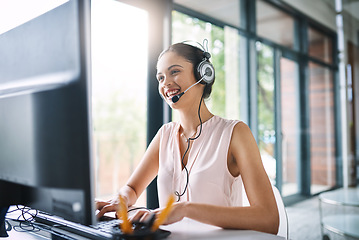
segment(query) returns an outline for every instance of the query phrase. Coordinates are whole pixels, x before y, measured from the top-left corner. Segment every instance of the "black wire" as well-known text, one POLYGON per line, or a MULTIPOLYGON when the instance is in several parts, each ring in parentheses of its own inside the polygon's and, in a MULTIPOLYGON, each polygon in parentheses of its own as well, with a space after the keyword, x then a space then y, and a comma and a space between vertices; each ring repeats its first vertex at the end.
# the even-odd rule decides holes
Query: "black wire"
POLYGON ((62 239, 72 240, 76 240, 76 239, 70 236, 68 236, 60 232, 56 231, 56 229, 54 229, 55 225, 53 226, 49 226, 45 224, 35 222, 35 218, 39 212, 38 210, 29 208, 29 207, 16 205, 17 208, 8 212, 8 213, 12 213, 18 211, 20 211, 20 215, 15 219, 11 218, 6 218, 6 220, 9 229, 8 231, 12 229, 17 232, 33 232, 46 231, 54 235, 58 236, 62 239), (8 221, 7 220, 11 220, 20 224, 12 226, 10 222, 8 221), (30 212, 35 210, 35 213, 30 212))
POLYGON ((196 137, 192 138, 188 138, 188 142, 186 151, 185 152, 182 157, 181 162, 183 167, 186 172, 186 184, 184 189, 182 193, 181 194, 177 191, 174 192, 174 193, 177 197, 177 202, 179 202, 181 197, 184 195, 188 187, 189 181, 189 172, 187 168, 184 163, 184 159, 186 155, 189 150, 190 146, 190 141, 194 141, 194 140, 198 139, 201 134, 202 130, 202 120, 200 114, 201 104, 203 100, 204 94, 202 94, 202 95, 198 110, 198 115, 200 122, 200 128, 199 132, 196 137))
POLYGON ((20 215, 15 219, 9 218, 5 218, 8 220, 11 220, 20 224, 16 226, 12 226, 11 225, 9 221, 6 222, 10 225, 9 229, 10 228, 13 228, 15 231, 20 232, 36 232, 40 231, 40 229, 34 225, 34 219, 37 215, 39 210, 35 210, 25 206, 20 207, 19 205, 16 205, 16 209, 9 211, 8 212, 8 213, 12 213, 18 211, 20 211, 20 215), (29 211, 35 211, 35 214, 31 212, 29 211))
POLYGON ((150 212, 151 212, 151 209, 149 209, 145 207, 138 207, 130 209, 126 212, 130 213, 129 212, 142 209, 146 210, 150 212))

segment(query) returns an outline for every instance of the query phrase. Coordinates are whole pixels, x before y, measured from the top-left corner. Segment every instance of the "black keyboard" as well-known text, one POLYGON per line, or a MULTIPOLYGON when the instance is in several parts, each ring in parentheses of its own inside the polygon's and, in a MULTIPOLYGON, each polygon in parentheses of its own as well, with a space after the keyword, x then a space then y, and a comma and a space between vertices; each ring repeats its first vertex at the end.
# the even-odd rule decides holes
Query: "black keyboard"
POLYGON ((116 219, 112 220, 99 222, 99 223, 92 227, 101 231, 112 235, 114 240, 127 239, 152 239, 157 240, 167 238, 171 233, 172 232, 161 229, 156 230, 158 231, 153 232, 152 233, 151 228, 144 223, 140 222, 137 222, 133 223, 133 233, 129 234, 125 234, 121 231, 120 226, 120 220, 116 219))
POLYGON ((116 219, 111 219, 107 220, 103 220, 99 222, 95 225, 89 227, 111 234, 113 231, 114 228, 115 230, 117 225, 118 227, 120 223, 120 220, 116 219))
POLYGON ((62 219, 44 214, 39 214, 35 217, 36 222, 42 223, 63 230, 67 231, 74 234, 96 240, 111 240, 140 239, 149 239, 158 240, 166 238, 172 233, 166 230, 160 229, 154 232, 151 231, 150 228, 143 223, 138 222, 133 224, 133 228, 134 230, 132 234, 125 234, 121 231, 120 226, 120 220, 116 219, 113 219, 99 222, 95 225, 87 226, 62 219))

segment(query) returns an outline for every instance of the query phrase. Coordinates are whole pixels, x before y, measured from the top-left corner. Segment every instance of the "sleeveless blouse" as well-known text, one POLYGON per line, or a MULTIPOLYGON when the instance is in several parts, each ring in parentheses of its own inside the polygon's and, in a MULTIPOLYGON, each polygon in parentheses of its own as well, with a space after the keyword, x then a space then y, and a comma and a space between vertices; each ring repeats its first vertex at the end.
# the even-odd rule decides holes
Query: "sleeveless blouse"
MULTIPOLYGON (((227 162, 228 151, 234 126, 240 121, 234 120, 227 120, 217 116, 214 116, 202 124, 202 132, 198 139, 192 141, 192 147, 188 153, 188 161, 186 167, 189 173, 188 186, 185 194, 181 196, 180 201, 188 201, 223 206, 243 206, 247 201, 241 177, 233 177, 228 169, 227 162)), ((182 194, 187 182, 187 174, 181 163, 182 156, 180 152, 179 141, 180 136, 179 131, 180 127, 180 123, 171 122, 162 126, 160 130, 159 169, 157 183, 160 208, 166 205, 169 195, 177 191, 182 194)), ((199 133, 199 125, 196 132, 199 133)))

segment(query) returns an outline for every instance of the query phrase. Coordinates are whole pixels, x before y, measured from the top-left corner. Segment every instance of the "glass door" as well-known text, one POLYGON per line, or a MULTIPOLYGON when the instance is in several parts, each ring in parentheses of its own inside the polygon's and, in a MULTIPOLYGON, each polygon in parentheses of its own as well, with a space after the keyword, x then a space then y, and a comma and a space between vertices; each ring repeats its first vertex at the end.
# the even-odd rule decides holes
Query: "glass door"
POLYGON ((259 42, 256 43, 257 54, 257 89, 258 143, 264 167, 272 183, 276 185, 281 192, 283 196, 289 196, 300 192, 300 129, 299 120, 300 112, 299 97, 298 62, 282 56, 279 50, 259 42))
POLYGON ((274 49, 271 47, 260 42, 256 42, 257 58, 257 100, 257 119, 258 124, 257 129, 258 134, 257 139, 260 152, 263 164, 272 184, 278 186, 277 169, 276 139, 276 133, 275 116, 276 108, 275 99, 274 56, 274 49))
POLYGON ((335 132, 334 101, 334 85, 332 71, 329 69, 312 62, 309 62, 309 114, 310 126, 309 130, 310 136, 311 174, 311 194, 315 194, 322 191, 330 189, 336 185, 336 171, 335 140, 336 136, 335 132))
POLYGON ((299 98, 298 63, 287 58, 279 57, 279 64, 280 71, 279 75, 278 98, 280 103, 279 105, 280 109, 277 113, 280 126, 280 135, 277 141, 280 145, 278 149, 280 148, 282 185, 281 190, 282 196, 287 196, 299 193, 300 191, 300 151, 299 153, 300 145, 300 126, 299 121, 300 111, 299 98))

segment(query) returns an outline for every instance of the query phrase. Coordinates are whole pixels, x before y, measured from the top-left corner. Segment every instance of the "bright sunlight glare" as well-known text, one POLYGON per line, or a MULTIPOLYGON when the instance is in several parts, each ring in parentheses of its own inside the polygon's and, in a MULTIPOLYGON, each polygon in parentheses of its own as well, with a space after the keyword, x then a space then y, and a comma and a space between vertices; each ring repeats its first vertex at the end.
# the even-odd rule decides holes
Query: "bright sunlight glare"
POLYGON ((146 86, 141 85, 147 77, 147 12, 143 10, 130 6, 114 0, 93 0, 91 6, 91 28, 92 62, 93 94, 99 97, 106 97, 109 91, 116 88, 125 89, 124 93, 129 95, 146 96, 146 86))
POLYGON ((26 0, 0 0, 0 34, 4 33, 33 19, 61 5, 69 1, 67 0, 30 0, 32 1, 26 0))

